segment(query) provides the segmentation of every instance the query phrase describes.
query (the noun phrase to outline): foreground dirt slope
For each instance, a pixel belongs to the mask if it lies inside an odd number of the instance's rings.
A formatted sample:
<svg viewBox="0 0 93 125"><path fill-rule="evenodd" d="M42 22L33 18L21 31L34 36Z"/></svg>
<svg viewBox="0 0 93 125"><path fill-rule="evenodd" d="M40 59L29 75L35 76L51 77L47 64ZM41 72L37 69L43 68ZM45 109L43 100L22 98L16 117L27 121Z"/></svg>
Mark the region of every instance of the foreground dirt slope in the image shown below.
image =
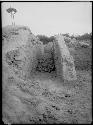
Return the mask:
<svg viewBox="0 0 93 125"><path fill-rule="evenodd" d="M77 73L77 81L73 82L63 82L57 77L55 72L48 73L42 72L35 72L35 74L28 79L24 80L11 73L10 72L9 68L3 64L3 78L2 82L3 86L2 98L3 114L3 120L4 122L26 124L26 123L33 124L40 124L45 123L43 124L56 123L79 123L87 123L87 124L91 123L92 119L92 115L91 110L92 110L91 103L91 71L82 71L78 70ZM4 47L3 50L4 52Z"/></svg>
<svg viewBox="0 0 93 125"><path fill-rule="evenodd" d="M52 123L91 123L92 119L91 112L92 111L91 106L91 77L89 73L84 71L78 71L78 79L77 83L62 83L51 75L50 77L50 74L38 73L37 74L33 80L24 81L11 77L7 79L7 85L4 91L3 100L3 116L4 120L6 120L11 123L45 123L43 124Z"/></svg>

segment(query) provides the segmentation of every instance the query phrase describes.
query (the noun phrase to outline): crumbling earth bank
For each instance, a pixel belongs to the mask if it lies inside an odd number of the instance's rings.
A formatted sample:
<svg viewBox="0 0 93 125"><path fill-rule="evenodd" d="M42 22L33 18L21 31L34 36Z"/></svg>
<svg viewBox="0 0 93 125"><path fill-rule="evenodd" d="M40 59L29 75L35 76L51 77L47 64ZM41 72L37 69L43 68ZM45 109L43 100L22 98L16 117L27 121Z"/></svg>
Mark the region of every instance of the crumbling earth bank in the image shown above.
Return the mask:
<svg viewBox="0 0 93 125"><path fill-rule="evenodd" d="M20 123L27 124L25 123L34 124L40 124L45 123L43 124L57 123L55 124L62 123L91 123L91 88L90 86L91 82L91 78L88 73L84 74L82 72L77 73L77 76L78 80L69 84L70 83L65 83L65 84L56 77L52 77L50 73L38 73L34 75L34 78L32 78L33 73L31 72L35 72L35 66L36 68L38 58L42 58L43 54L48 50L48 47L43 48L43 46L41 42L35 37L27 27L6 27L3 32L3 57L2 61L3 67L3 96L2 100L3 108L3 119L4 123L5 121L9 123Z"/></svg>
<svg viewBox="0 0 93 125"><path fill-rule="evenodd" d="M30 73L34 72L35 69L37 64L37 57L40 57L42 54L42 43L38 41L38 39L30 32L28 28L24 28L24 26L22 30L22 27L16 28L11 28L11 29L10 31L10 26L9 29L6 33L5 27L3 35L4 37L3 55L4 64L8 66L5 67L9 67L9 71L11 69L13 72L21 78L24 79L29 77L30 75ZM16 33L16 34L13 33L17 32Z"/></svg>

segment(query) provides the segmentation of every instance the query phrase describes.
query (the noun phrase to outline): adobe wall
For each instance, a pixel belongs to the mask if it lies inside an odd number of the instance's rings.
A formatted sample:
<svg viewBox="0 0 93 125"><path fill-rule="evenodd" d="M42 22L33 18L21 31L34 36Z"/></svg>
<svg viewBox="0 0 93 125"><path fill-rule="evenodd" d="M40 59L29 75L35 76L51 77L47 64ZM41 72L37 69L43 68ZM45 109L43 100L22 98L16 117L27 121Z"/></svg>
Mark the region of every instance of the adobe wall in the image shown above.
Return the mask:
<svg viewBox="0 0 93 125"><path fill-rule="evenodd" d="M31 32L28 27L19 27L21 26L15 27L10 26L8 27L3 28L3 39L2 54L3 60L2 60L4 68L5 67L7 67L10 72L10 74L15 75L23 79L25 79L29 77L31 77L31 72L32 74L35 70L37 63L37 57L41 57L39 56L42 55L42 51L44 51L40 48L42 48L42 44Z"/></svg>

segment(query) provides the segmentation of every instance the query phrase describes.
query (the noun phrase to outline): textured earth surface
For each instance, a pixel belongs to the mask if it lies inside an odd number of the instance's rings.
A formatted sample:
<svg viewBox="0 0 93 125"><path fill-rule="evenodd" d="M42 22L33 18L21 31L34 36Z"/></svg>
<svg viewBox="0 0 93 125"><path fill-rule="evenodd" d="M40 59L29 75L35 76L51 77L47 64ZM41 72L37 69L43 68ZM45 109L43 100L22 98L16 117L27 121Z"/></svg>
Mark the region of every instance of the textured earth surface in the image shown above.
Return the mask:
<svg viewBox="0 0 93 125"><path fill-rule="evenodd" d="M29 75L28 79L23 80L25 79L19 77L12 72L13 71L9 69L9 66L5 66L4 60L3 62L3 66L2 93L2 104L3 110L2 114L4 123L26 124L28 123L31 124L51 124L55 123L57 124L62 123L79 124L81 123L86 124L90 124L92 121L92 98L92 88L91 75L92 77L91 71L83 70L78 70L76 71L77 75L77 80L73 82L61 81L54 71L50 73L45 72L44 69L41 73L39 70ZM33 42L32 48L33 46L32 56L30 55L33 58L34 53L38 50L33 47L34 45L35 47L36 41L38 41L35 36L34 36L28 29L26 33L26 27L24 27L24 31L21 27L18 33L17 29L14 30L17 32L11 32L11 28L10 27L6 27L6 28L3 35L3 52L8 51L6 50L18 46L19 46L18 43L22 46L21 44L28 41L28 37L32 44ZM82 67L87 60L90 60L86 57L89 56L89 59L90 58L89 53L80 55L82 51L87 52L84 48L84 50L80 51L81 49L77 51L71 48L71 52L73 53L74 51L77 53L73 54L72 54L77 64ZM51 59L50 62L48 57L48 62L46 61L46 65L42 66L47 69L47 63L48 63L50 64L49 68L49 70L52 64ZM47 56L47 46L45 50ZM85 62L85 60L82 62L83 59L87 59ZM82 59L81 62L83 63L80 63L80 59ZM18 34L18 37L14 36ZM39 51L37 57L39 57ZM26 68L23 66L22 64L22 68ZM45 63L42 63L42 65L45 64ZM30 39L30 37L32 38L34 39ZM88 52L90 52L90 50L87 51ZM35 65L35 61L31 61L34 62ZM9 64L11 64L12 65L10 61ZM21 66L20 64L19 62L19 66ZM14 65L12 66L16 66L18 65ZM13 35L13 37L10 36ZM51 52L50 55L51 57ZM12 62L13 64L13 59Z"/></svg>
<svg viewBox="0 0 93 125"><path fill-rule="evenodd" d="M91 72L89 71L77 71L77 75L78 79L76 82L70 83L64 83L59 80L59 78L56 78L55 72L49 73L43 73L37 72L33 78L33 79L25 81L19 79L13 76L9 76L7 80L7 74L5 68L4 71L6 75L4 75L4 78L6 78L3 83L4 83L3 98L3 119L4 123L18 123L22 124L26 123L33 124L44 124L57 123L55 124L64 123L68 123L75 124L86 123L90 124L92 120L92 116L91 97Z"/></svg>

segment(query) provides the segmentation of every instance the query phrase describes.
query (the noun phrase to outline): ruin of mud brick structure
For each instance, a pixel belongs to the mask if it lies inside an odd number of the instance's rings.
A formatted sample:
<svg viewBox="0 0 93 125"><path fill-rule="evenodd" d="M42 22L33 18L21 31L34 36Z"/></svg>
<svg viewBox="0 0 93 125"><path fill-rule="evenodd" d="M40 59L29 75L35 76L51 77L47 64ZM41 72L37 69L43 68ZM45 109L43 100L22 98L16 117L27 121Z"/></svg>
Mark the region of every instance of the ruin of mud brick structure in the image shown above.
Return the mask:
<svg viewBox="0 0 93 125"><path fill-rule="evenodd" d="M55 37L55 41L49 43L45 45L34 35L33 35L28 27L22 26L14 26L16 27L10 26L6 26L8 27L3 28L3 32L2 37L3 41L3 61L3 66L9 69L10 74L15 75L25 80L26 79L31 78L33 74L37 71L44 72L50 72L55 71L58 77L62 78L61 79L70 81L75 80L77 79L76 74L73 57L71 56L67 46L66 45L64 39L62 35L56 35Z"/></svg>

